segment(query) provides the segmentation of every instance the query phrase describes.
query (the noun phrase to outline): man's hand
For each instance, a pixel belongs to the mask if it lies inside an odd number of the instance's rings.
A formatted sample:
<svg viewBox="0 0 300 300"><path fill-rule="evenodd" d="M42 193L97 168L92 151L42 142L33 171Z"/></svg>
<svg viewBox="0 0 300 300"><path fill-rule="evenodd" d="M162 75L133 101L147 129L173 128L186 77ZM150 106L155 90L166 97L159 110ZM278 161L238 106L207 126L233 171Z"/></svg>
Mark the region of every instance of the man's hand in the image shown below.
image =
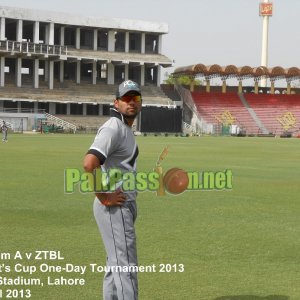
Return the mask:
<svg viewBox="0 0 300 300"><path fill-rule="evenodd" d="M96 193L96 196L103 205L108 206L122 206L124 201L126 200L126 196L120 189L112 193Z"/></svg>
<svg viewBox="0 0 300 300"><path fill-rule="evenodd" d="M124 201L126 200L126 196L120 189L116 191L111 193L96 193L96 196L103 205L108 206L122 206ZM87 154L84 159L84 163L83 163L85 171L91 173L93 173L95 169L99 168L100 166L100 162L98 158L95 155L91 154Z"/></svg>

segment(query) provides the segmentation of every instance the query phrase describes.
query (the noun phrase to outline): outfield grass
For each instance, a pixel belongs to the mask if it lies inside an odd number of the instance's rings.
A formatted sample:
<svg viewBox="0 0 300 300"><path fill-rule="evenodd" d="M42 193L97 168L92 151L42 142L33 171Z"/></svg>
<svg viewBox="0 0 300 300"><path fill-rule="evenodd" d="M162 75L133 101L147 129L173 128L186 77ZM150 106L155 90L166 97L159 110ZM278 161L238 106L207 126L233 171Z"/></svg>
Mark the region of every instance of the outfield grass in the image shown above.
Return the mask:
<svg viewBox="0 0 300 300"><path fill-rule="evenodd" d="M220 171L231 169L234 177L232 191L189 191L177 196L158 197L152 192L140 193L138 199L138 216L136 227L138 238L139 265L156 265L156 272L139 273L140 299L253 300L300 300L300 294L300 196L300 139L210 137L198 138L166 137L137 137L140 151L138 166L139 171L151 171L164 146L169 145L170 151L163 163L164 170L177 167L190 171ZM105 265L105 255L92 212L93 196L79 193L64 194L64 168L81 168L82 159L94 137L90 135L24 135L9 135L9 143L0 144L0 253L31 252L38 250L59 250L65 259L50 261L2 259L0 263L0 276L14 277L18 276L40 278L44 283L49 274L39 272L29 275L25 273L5 272L4 265L12 267L17 263L38 266L42 263L58 266L67 263L86 266L92 263ZM87 271L85 275L53 273L49 276L83 277L86 281L85 286L63 287L30 287L33 299L77 299L101 299L102 280L103 274ZM158 273L160 264L184 264L184 272ZM19 287L0 286L2 290Z"/></svg>

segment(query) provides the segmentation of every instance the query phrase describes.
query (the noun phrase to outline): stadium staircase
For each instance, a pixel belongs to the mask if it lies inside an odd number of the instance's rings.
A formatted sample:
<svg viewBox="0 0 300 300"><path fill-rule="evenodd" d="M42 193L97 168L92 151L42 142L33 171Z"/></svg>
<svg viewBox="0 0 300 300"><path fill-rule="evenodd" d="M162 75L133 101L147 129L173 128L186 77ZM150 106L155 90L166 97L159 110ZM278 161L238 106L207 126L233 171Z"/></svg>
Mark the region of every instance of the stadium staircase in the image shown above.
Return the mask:
<svg viewBox="0 0 300 300"><path fill-rule="evenodd" d="M111 116L90 116L70 115L54 115L57 117L63 119L68 122L73 124L77 127L77 131L79 131L85 129L92 129L96 130L106 122L110 117Z"/></svg>
<svg viewBox="0 0 300 300"><path fill-rule="evenodd" d="M178 101L177 102L181 101L181 98L179 94L175 88L174 85L168 84L161 84L161 89L166 96L174 101Z"/></svg>
<svg viewBox="0 0 300 300"><path fill-rule="evenodd" d="M266 128L259 118L258 117L255 111L250 107L243 94L239 94L240 99L243 104L244 105L255 122L260 129L263 134L268 134L270 133Z"/></svg>
<svg viewBox="0 0 300 300"><path fill-rule="evenodd" d="M77 128L76 125L75 125L57 117L48 113L45 113L45 116L47 120L47 123L51 123L57 126L59 126L65 129L73 131L73 133L75 133Z"/></svg>

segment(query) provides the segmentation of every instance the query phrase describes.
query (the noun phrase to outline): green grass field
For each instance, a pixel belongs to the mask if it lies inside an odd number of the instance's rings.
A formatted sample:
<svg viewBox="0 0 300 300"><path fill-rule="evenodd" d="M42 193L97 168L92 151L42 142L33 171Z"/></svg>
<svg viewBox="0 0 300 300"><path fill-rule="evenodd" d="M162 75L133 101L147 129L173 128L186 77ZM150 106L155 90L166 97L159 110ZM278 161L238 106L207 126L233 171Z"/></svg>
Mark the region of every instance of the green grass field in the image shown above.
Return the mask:
<svg viewBox="0 0 300 300"><path fill-rule="evenodd" d="M139 273L140 300L163 299L236 300L300 300L300 139L209 137L198 138L168 137L137 137L140 152L137 170L147 172L152 170L159 155L166 145L170 145L170 151L163 163L164 171L176 167L189 171L222 171L230 168L233 173L233 191L188 191L176 196L157 197L153 192L141 192L138 197L138 218L136 224L138 243L139 265L156 265L156 272ZM9 135L9 143L0 143L0 277L40 278L45 286L0 286L4 299L6 289L31 289L32 299L42 300L47 299L63 300L68 299L102 299L102 273L93 273L89 270L83 275L72 273L50 273L37 271L32 274L13 271L16 264L38 267L42 264L58 266L68 263L84 266L91 264L105 265L105 254L92 211L93 195L76 192L72 194L64 194L64 168L81 168L83 157L95 136L89 135ZM28 253L39 250L59 250L64 260L13 259L15 252ZM46 286L46 276L84 278L86 282L84 286ZM159 272L159 264L184 265L184 271Z"/></svg>

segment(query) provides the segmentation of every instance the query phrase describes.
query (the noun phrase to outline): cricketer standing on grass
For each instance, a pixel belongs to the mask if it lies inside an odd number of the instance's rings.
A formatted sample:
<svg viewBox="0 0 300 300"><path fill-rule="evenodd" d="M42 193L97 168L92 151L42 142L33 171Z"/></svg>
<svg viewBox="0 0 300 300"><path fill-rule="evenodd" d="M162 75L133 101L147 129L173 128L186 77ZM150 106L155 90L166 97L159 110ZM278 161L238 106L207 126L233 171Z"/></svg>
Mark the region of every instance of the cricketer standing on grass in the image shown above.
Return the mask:
<svg viewBox="0 0 300 300"><path fill-rule="evenodd" d="M117 272L112 269L117 266L137 266L136 238L134 224L137 215L136 200L137 192L133 191L124 193L120 187L114 192L107 193L97 192L94 204L94 214L105 248L107 256L107 266L112 268L106 272L103 281L103 300L110 300L115 299L124 300L133 300L138 299L138 285L136 272ZM120 84L117 90L114 102L114 107L111 111L111 118L99 129L94 141L87 153L84 160L84 168L86 172L91 172L100 167L103 171L107 172L111 169L118 169L124 172L136 172L136 161L138 154L138 149L131 127L137 114L141 111L141 91L137 83L127 80Z"/></svg>
<svg viewBox="0 0 300 300"><path fill-rule="evenodd" d="M2 141L2 142L6 142L8 141L7 136L8 128L4 120L1 127L1 128L3 136Z"/></svg>

